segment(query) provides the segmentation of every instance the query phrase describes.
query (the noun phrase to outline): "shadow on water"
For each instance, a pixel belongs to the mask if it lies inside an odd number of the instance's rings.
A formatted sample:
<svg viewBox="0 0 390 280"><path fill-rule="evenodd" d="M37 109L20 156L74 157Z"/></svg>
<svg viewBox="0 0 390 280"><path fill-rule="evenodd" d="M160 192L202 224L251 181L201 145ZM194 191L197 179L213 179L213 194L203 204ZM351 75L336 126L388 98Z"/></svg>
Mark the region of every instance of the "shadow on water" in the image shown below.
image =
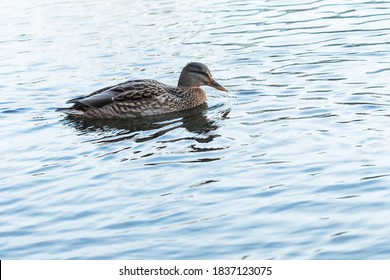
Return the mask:
<svg viewBox="0 0 390 280"><path fill-rule="evenodd" d="M128 119L83 119L66 116L64 125L72 127L78 131L80 135L88 135L94 137L90 141L101 143L117 142L130 139L137 142L143 142L155 139L165 134L170 131L183 127L189 132L199 135L208 136L205 138L198 138L202 142L211 142L214 138L220 136L215 134L210 134L210 132L217 130L218 126L215 120L210 120L206 115L209 108L206 104L189 110L161 115ZM146 135L140 136L141 132L147 132L151 132Z"/></svg>

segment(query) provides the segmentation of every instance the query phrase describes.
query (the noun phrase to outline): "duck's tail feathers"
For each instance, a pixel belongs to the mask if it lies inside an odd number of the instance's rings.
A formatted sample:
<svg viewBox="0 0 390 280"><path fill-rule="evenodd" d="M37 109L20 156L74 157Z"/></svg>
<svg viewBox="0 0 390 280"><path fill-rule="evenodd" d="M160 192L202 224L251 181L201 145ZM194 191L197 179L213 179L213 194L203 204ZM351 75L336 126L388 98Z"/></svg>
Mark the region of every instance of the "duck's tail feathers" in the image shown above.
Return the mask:
<svg viewBox="0 0 390 280"><path fill-rule="evenodd" d="M70 116L84 116L84 112L83 111L72 108L60 108L56 109L57 112L61 112L66 114Z"/></svg>

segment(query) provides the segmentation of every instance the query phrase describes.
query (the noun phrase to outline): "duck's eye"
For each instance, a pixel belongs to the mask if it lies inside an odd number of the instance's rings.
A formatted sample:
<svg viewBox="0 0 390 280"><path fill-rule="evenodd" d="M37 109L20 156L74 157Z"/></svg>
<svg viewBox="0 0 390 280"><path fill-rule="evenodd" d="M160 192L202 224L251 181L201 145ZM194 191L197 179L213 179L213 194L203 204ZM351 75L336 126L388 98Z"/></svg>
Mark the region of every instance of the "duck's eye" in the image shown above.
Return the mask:
<svg viewBox="0 0 390 280"><path fill-rule="evenodd" d="M201 70L196 70L194 69L189 72L194 73L196 73L202 75L206 77L209 77L209 75L205 72Z"/></svg>

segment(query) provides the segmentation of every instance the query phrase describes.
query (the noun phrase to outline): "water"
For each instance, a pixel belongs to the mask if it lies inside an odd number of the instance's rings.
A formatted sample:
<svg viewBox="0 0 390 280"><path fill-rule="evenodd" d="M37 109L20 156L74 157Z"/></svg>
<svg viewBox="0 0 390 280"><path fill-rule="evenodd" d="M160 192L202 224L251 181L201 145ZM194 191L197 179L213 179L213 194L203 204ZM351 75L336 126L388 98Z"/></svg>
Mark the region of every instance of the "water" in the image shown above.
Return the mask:
<svg viewBox="0 0 390 280"><path fill-rule="evenodd" d="M0 213L0 259L386 259L390 259L390 151L388 142L390 114L390 3L386 1L331 1L242 1L220 0L191 3L187 1L37 1L26 0L0 3L0 74L1 78L0 127ZM230 91L226 94L207 87L208 103L196 110L154 119L118 121L94 121L72 120L54 110L67 100L128 79L152 78L175 86L182 67L190 61L200 61L209 66L215 78Z"/></svg>

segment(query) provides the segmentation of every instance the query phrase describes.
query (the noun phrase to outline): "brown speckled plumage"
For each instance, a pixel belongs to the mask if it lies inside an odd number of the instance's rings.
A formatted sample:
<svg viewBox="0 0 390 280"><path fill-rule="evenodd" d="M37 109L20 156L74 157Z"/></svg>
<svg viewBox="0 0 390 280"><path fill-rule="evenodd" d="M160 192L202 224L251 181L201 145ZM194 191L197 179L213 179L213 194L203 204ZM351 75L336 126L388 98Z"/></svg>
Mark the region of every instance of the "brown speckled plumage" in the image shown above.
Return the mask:
<svg viewBox="0 0 390 280"><path fill-rule="evenodd" d="M206 99L205 92L199 87L203 85L208 85L222 91L227 91L224 87L220 85L213 79L209 70L206 66L200 63L191 62L182 70L177 87L169 86L154 80L147 79L141 80L132 80L113 86L100 89L86 96L74 99L68 101L68 103L74 103L73 107L58 109L68 115L89 118L105 119L106 118L128 118L140 116L147 116L167 113L184 110L196 107L204 103Z"/></svg>

